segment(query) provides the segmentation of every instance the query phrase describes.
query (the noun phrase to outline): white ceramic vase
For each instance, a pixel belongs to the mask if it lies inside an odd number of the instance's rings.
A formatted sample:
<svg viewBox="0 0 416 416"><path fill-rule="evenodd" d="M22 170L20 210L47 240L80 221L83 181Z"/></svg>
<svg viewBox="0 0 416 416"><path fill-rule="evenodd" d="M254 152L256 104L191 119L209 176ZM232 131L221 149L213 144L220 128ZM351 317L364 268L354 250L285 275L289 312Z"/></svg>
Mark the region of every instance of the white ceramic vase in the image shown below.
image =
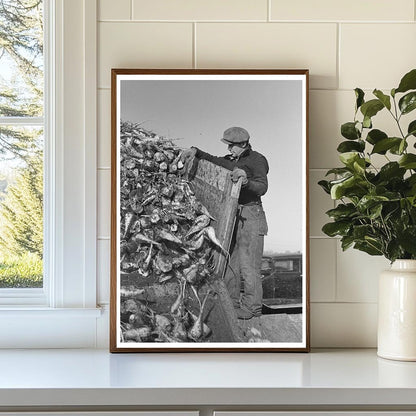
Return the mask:
<svg viewBox="0 0 416 416"><path fill-rule="evenodd" d="M378 356L388 359L406 361L416 361L416 260L397 260L392 264L390 269L382 272L379 279L378 323Z"/></svg>

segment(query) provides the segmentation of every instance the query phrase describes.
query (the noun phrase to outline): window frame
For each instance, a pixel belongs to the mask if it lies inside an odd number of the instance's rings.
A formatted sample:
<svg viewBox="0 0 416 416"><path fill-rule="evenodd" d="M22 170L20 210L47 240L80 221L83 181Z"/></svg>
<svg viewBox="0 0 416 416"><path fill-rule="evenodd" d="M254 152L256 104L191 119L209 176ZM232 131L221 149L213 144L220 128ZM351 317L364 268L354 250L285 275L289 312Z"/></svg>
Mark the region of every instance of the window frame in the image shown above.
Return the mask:
<svg viewBox="0 0 416 416"><path fill-rule="evenodd" d="M96 191L97 183L96 142L96 101L97 97L96 54L97 0L44 0L45 20L45 135L55 140L45 140L45 155L44 170L45 174L44 233L45 238L44 289L6 289L0 295L0 333L8 333L7 339L0 339L0 347L80 347L84 346L93 347L96 343L97 319L101 314L96 305ZM58 339L53 335L61 331L62 322L66 322L65 339Z"/></svg>

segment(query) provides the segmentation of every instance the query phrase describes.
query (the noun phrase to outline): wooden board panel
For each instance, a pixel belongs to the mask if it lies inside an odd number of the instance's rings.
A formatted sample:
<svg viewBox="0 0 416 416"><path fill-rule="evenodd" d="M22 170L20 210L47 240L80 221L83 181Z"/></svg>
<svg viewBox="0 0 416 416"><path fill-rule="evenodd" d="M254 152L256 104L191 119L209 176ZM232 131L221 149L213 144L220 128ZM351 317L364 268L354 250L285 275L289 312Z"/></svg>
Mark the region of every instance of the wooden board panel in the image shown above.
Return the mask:
<svg viewBox="0 0 416 416"><path fill-rule="evenodd" d="M225 285L222 279L225 273L229 248L230 248L231 242L238 206L238 201L241 185L241 181L234 183L231 180L231 171L205 160L199 160L195 159L189 171L189 179L193 189L197 198L208 210L215 220L210 223L214 228L218 239L225 251L218 251L214 257L216 266L213 272L218 276L215 285L215 289L218 295L218 301L214 312L222 317L221 322L221 328L220 332L227 336L220 341L231 342L243 342L243 336L234 309L233 305ZM220 325L216 325L218 331Z"/></svg>
<svg viewBox="0 0 416 416"><path fill-rule="evenodd" d="M238 205L238 200L241 186L241 182L233 183L231 180L231 171L205 160L195 160L189 176L193 189L198 200L203 203L210 213L215 219L211 224L214 228L218 239L226 252L219 252L217 253L215 273L220 277L224 275L227 258L227 253L230 246Z"/></svg>

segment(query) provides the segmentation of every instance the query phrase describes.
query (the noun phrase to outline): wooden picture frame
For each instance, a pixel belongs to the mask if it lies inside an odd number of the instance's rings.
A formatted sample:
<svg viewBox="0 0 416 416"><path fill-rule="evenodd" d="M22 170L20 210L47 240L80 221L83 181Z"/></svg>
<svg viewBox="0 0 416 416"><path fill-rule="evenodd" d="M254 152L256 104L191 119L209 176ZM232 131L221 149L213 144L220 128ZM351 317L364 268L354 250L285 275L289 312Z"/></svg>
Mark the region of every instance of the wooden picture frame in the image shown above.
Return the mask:
<svg viewBox="0 0 416 416"><path fill-rule="evenodd" d="M110 352L280 352L287 351L308 352L310 348L309 314L308 102L309 70L209 70L113 69L111 90L112 146ZM239 142L228 147L239 154L224 159L229 142ZM242 241L260 241L244 252ZM254 225L253 237L247 238L250 223ZM267 219L268 233L264 219L264 211ZM268 164L267 184L264 179Z"/></svg>

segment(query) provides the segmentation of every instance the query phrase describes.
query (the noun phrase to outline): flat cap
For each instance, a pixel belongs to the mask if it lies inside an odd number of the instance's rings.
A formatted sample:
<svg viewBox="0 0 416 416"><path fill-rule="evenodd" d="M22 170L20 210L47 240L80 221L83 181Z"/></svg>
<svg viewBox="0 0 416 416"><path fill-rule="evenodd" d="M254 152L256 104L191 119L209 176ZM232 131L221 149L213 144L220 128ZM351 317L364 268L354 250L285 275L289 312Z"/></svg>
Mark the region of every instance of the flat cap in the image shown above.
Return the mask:
<svg viewBox="0 0 416 416"><path fill-rule="evenodd" d="M223 138L220 140L227 144L237 144L244 143L248 141L250 137L249 133L244 128L238 127L231 127L224 131Z"/></svg>

